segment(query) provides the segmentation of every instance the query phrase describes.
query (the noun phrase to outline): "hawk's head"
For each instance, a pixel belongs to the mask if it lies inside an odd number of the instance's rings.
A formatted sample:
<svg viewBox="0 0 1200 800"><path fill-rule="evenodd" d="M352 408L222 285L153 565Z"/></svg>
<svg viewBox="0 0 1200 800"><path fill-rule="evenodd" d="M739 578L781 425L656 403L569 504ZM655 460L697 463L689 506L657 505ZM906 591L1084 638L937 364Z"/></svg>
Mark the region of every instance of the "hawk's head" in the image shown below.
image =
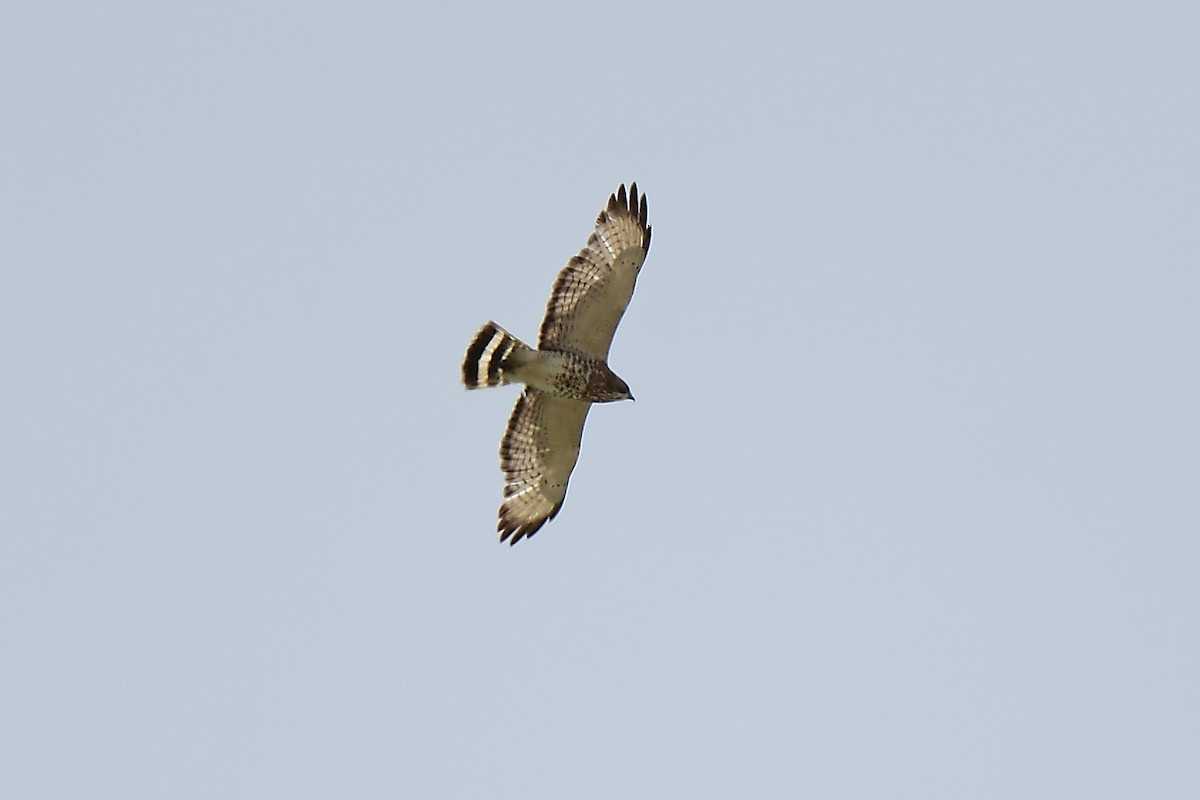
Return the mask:
<svg viewBox="0 0 1200 800"><path fill-rule="evenodd" d="M588 390L589 398L593 402L613 402L628 399L633 401L634 398L626 382L606 367L602 370L598 370L590 376Z"/></svg>

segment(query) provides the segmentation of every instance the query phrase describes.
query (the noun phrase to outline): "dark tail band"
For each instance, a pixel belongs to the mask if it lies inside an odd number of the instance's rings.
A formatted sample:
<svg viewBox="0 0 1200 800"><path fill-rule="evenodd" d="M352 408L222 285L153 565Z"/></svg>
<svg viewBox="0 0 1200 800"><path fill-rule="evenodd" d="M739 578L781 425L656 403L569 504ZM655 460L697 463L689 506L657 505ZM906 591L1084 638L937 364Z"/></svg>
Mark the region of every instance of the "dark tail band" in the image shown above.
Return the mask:
<svg viewBox="0 0 1200 800"><path fill-rule="evenodd" d="M505 363L514 351L520 348L529 349L521 341L494 322L489 321L479 331L467 349L462 368L462 382L467 389L475 389L503 385L509 382L505 375Z"/></svg>

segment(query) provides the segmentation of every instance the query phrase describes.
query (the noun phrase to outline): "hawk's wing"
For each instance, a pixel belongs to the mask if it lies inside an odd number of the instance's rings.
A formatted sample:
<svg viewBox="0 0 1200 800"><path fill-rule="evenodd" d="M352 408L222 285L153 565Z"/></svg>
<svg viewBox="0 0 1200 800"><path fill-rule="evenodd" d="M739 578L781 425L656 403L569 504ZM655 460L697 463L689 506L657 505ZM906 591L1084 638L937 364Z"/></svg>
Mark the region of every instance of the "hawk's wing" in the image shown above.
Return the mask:
<svg viewBox="0 0 1200 800"><path fill-rule="evenodd" d="M556 279L540 331L539 348L557 348L571 350L590 357L606 360L616 328L631 298L636 280L650 243L651 229L647 222L647 204L644 194L639 198L637 187L633 182L627 199L624 183L610 198L606 207L598 216L595 229L582 250L567 263Z"/></svg>
<svg viewBox="0 0 1200 800"><path fill-rule="evenodd" d="M511 544L532 535L557 514L564 502L569 478L578 458L583 428L591 404L553 396L527 387L515 405L500 447L501 467L505 475L504 501L499 511L498 531L502 542L512 536Z"/></svg>

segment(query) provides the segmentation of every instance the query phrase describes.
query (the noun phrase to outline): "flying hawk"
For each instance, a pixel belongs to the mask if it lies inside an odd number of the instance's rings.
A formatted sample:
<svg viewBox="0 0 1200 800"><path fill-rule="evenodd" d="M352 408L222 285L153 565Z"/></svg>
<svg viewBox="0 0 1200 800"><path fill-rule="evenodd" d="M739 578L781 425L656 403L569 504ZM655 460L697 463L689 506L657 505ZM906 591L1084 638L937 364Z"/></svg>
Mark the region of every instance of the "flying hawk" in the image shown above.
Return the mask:
<svg viewBox="0 0 1200 800"><path fill-rule="evenodd" d="M519 382L526 387L516 402L500 445L500 463L505 477L504 500L499 510L499 540L513 543L533 535L558 513L564 503L568 482L578 457L585 419L592 404L633 398L626 383L608 368L607 357L617 326L631 298L651 238L646 199L632 183L627 196L624 184L610 197L583 249L566 264L556 279L539 332L538 350L530 347L492 321L484 325L468 347L462 367L462 380L468 390Z"/></svg>

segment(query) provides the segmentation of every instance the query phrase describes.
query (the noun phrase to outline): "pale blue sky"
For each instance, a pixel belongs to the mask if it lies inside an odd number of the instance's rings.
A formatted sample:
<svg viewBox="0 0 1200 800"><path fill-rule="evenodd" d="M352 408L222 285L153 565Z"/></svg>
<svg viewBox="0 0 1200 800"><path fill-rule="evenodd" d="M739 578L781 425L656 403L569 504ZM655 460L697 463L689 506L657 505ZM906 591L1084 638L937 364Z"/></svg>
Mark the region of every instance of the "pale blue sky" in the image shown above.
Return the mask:
<svg viewBox="0 0 1200 800"><path fill-rule="evenodd" d="M1033 3L414 5L395 3L17 4L0 30L0 260L0 641L0 796L11 798L623 797L1156 798L1200 796L1200 224L1199 10L1189 4ZM610 358L639 400L593 410L565 510L530 542L501 547L493 533L502 484L495 451L516 390L465 393L456 382L464 347L487 318L532 340L556 271L582 244L607 193L633 178L648 194L655 242Z"/></svg>

